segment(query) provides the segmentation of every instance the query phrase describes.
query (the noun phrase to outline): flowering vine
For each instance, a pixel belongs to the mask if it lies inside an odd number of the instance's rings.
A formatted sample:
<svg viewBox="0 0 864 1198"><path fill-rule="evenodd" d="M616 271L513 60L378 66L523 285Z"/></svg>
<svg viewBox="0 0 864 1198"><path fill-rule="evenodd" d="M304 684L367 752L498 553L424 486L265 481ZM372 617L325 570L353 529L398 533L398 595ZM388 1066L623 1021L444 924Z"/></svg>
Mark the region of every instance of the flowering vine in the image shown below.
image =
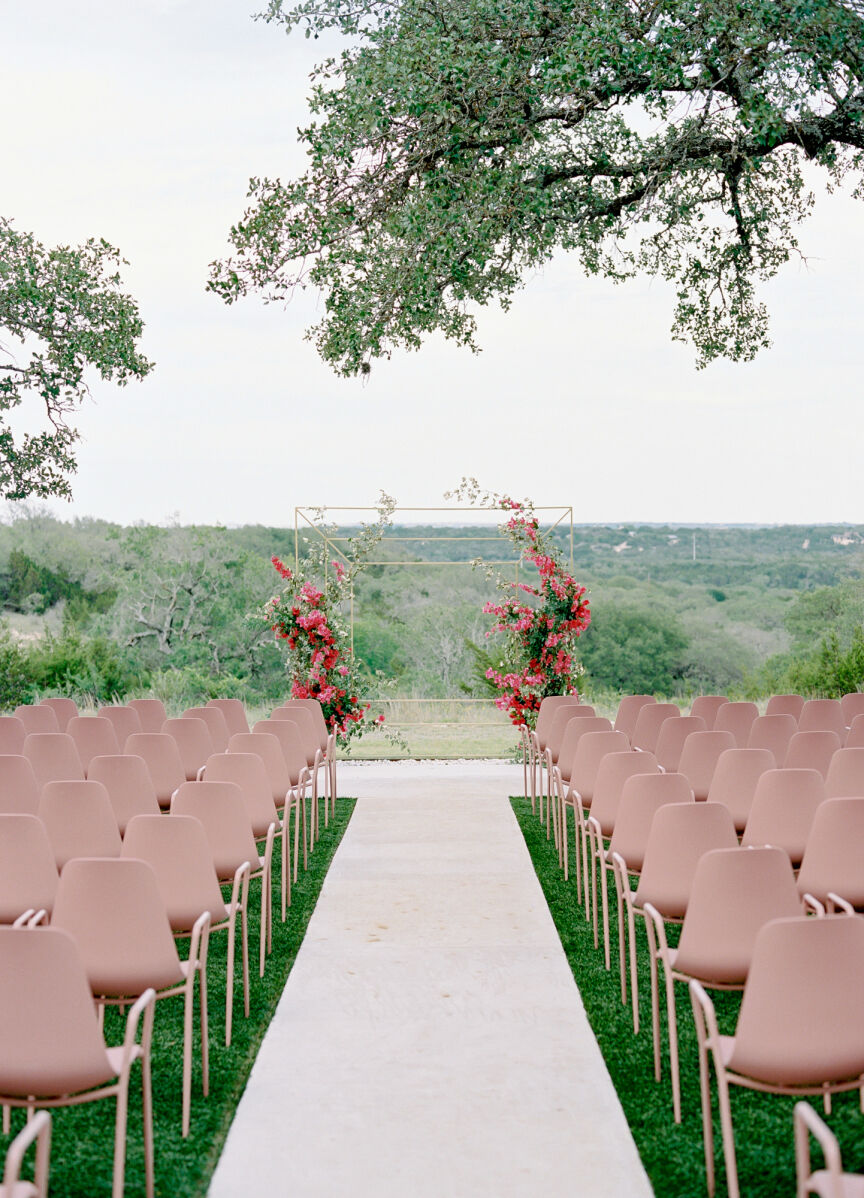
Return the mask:
<svg viewBox="0 0 864 1198"><path fill-rule="evenodd" d="M313 540L298 567L293 570L275 556L270 560L285 584L281 593L271 598L264 606L263 615L279 640L285 641L292 698L317 700L321 705L326 722L344 747L352 737L384 723L384 714L370 715L371 704L360 699L360 684L350 644L350 630L344 614L351 595L354 578L365 568L365 560L391 523L396 500L382 493L378 507L379 519L373 524L363 524L358 535L350 539L341 560L328 560L327 526L323 522L323 509L317 512L316 528L322 535Z"/></svg>
<svg viewBox="0 0 864 1198"><path fill-rule="evenodd" d="M498 589L507 596L498 602L486 602L483 611L495 619L486 638L499 634L503 636L499 665L486 668L485 676L497 692L496 706L507 713L514 724L534 725L541 700L548 695L575 693L583 670L575 655L577 638L588 627L591 617L586 591L565 568L560 554L547 534L542 533L530 499L519 502L507 496L481 490L475 479L463 479L460 487L446 497L478 503L510 513L500 529L519 552L521 560L536 567L539 577L536 585L505 579L492 567L477 558L473 565L484 565L488 577L496 577Z"/></svg>

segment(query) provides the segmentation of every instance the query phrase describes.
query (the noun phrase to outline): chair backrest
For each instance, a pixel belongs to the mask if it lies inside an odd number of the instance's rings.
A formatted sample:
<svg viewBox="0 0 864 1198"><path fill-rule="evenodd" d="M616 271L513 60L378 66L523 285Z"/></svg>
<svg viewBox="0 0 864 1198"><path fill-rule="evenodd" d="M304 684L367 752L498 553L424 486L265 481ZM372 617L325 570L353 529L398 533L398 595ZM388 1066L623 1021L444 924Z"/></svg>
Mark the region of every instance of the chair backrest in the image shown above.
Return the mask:
<svg viewBox="0 0 864 1198"><path fill-rule="evenodd" d="M29 759L20 754L1 754L0 759L0 813L24 813L36 815L39 803L41 788Z"/></svg>
<svg viewBox="0 0 864 1198"><path fill-rule="evenodd" d="M790 714L759 715L752 724L747 744L747 748L761 748L770 750L774 756L777 767L781 767L785 760L790 739L799 730L796 721Z"/></svg>
<svg viewBox="0 0 864 1198"><path fill-rule="evenodd" d="M650 901L664 918L681 919L687 911L692 882L699 860L710 849L737 849L738 843L731 815L726 808L713 803L675 802L659 808L652 821L646 843L635 901L638 907Z"/></svg>
<svg viewBox="0 0 864 1198"><path fill-rule="evenodd" d="M617 852L623 858L629 870L641 871L646 846L652 822L657 811L666 804L695 802L693 792L687 779L681 773L634 774L625 781L622 790L616 819L609 846L609 853Z"/></svg>
<svg viewBox="0 0 864 1198"><path fill-rule="evenodd" d="M656 702L655 696L646 694L623 695L619 702L614 723L614 731L623 731L632 741L639 712L644 705Z"/></svg>
<svg viewBox="0 0 864 1198"><path fill-rule="evenodd" d="M128 705L107 705L99 708L97 714L102 718L108 719L114 728L120 750L124 746L128 737L134 733L138 733L143 731L140 718L136 710Z"/></svg>
<svg viewBox="0 0 864 1198"><path fill-rule="evenodd" d="M690 733L684 743L678 765L678 771L687 777L694 791L696 799L701 801L706 799L719 757L725 751L736 747L735 738L730 731L711 731Z"/></svg>
<svg viewBox="0 0 864 1198"><path fill-rule="evenodd" d="M582 737L587 734L591 733L612 731L611 721L603 717L593 716L567 719L561 726L562 734L560 740L556 739L559 729L556 721L546 745L554 763L558 765L563 777L568 780L573 761ZM566 707L559 709L559 714L566 715L571 709ZM625 747L629 748L629 741Z"/></svg>
<svg viewBox="0 0 864 1198"><path fill-rule="evenodd" d="M707 730L713 730L717 713L722 706L729 701L728 696L716 695L700 695L693 698L689 715L701 717L705 722Z"/></svg>
<svg viewBox="0 0 864 1198"><path fill-rule="evenodd" d="M799 894L809 893L824 902L828 893L833 892L858 907L864 906L864 798L843 798L824 799L816 810L798 876Z"/></svg>
<svg viewBox="0 0 864 1198"><path fill-rule="evenodd" d="M854 797L864 797L864 747L848 747L836 750L831 760L825 780L825 793L828 798L849 796Z"/></svg>
<svg viewBox="0 0 864 1198"><path fill-rule="evenodd" d="M757 705L752 702L740 702L736 701L725 704L718 710L713 730L731 731L735 738L737 747L746 748L750 732L753 723L759 714Z"/></svg>
<svg viewBox="0 0 864 1198"><path fill-rule="evenodd" d="M228 914L221 891L205 829L198 818L182 815L157 815L136 815L130 820L123 843L122 856L145 860L152 867L173 932L190 931L203 911L208 911L214 924L225 920Z"/></svg>
<svg viewBox="0 0 864 1198"><path fill-rule="evenodd" d="M0 814L0 923L11 923L29 909L38 910L43 908L50 914L53 906L59 875L53 851L44 826L35 814Z"/></svg>
<svg viewBox="0 0 864 1198"><path fill-rule="evenodd" d="M598 771L603 758L611 753L620 753L629 751L629 740L624 732L611 730L588 731L578 739L568 774L570 788L577 793L583 806L592 805ZM559 763L564 773L563 750Z"/></svg>
<svg viewBox="0 0 864 1198"><path fill-rule="evenodd" d="M765 771L776 768L774 755L768 749L728 749L720 755L707 796L708 802L721 803L731 812L737 832L743 832L749 815L756 786L759 778Z"/></svg>
<svg viewBox="0 0 864 1198"><path fill-rule="evenodd" d="M263 720L255 723L253 727L253 733L263 733L274 735L280 743L285 759L292 785L296 785L302 771L308 767L307 752L302 733L297 724L290 720Z"/></svg>
<svg viewBox="0 0 864 1198"><path fill-rule="evenodd" d="M176 740L167 733L143 733L133 733L126 741L124 753L139 756L144 760L151 778L160 808L166 809L170 806L171 796L176 788L187 778Z"/></svg>
<svg viewBox="0 0 864 1198"><path fill-rule="evenodd" d="M639 711L631 740L633 747L645 751L654 752L662 723L669 718L681 718L681 712L674 703L657 703L643 705Z"/></svg>
<svg viewBox="0 0 864 1198"><path fill-rule="evenodd" d="M847 726L839 699L810 699L805 702L798 720L798 730L802 732L827 730L835 732L843 743L846 737Z"/></svg>
<svg viewBox="0 0 864 1198"><path fill-rule="evenodd" d="M315 699L291 699L281 705L281 709L303 708L311 712L319 740L319 746L322 752L326 752L329 736L329 731L321 703Z"/></svg>
<svg viewBox="0 0 864 1198"><path fill-rule="evenodd" d="M707 850L698 862L693 877L687 909L675 958L675 969L709 984L741 986L747 978L757 933L771 919L799 916L801 912L792 866L786 853L780 847L761 847L748 850L731 846Z"/></svg>
<svg viewBox="0 0 864 1198"><path fill-rule="evenodd" d="M152 867L145 860L118 858L75 858L62 869L51 924L70 933L78 944L92 992L96 996L116 997L138 995L148 987L158 990L181 981L184 976L173 935Z"/></svg>
<svg viewBox="0 0 864 1198"><path fill-rule="evenodd" d="M864 712L853 716L848 731L845 742L845 747L864 747Z"/></svg>
<svg viewBox="0 0 864 1198"><path fill-rule="evenodd" d="M91 762L88 777L90 781L98 781L105 786L120 833L124 834L131 819L137 815L159 815L160 808L152 778L145 762L141 757L133 754L95 756Z"/></svg>
<svg viewBox="0 0 864 1198"><path fill-rule="evenodd" d="M17 716L0 716L0 754L14 754L18 755L22 753L26 732L23 722Z"/></svg>
<svg viewBox="0 0 864 1198"><path fill-rule="evenodd" d="M265 766L274 803L280 808L284 805L287 793L292 785L291 778L280 741L275 735L266 732L258 733L232 733L228 749L228 753L252 753L259 756Z"/></svg>
<svg viewBox="0 0 864 1198"><path fill-rule="evenodd" d="M758 779L742 841L743 846L773 845L785 850L794 866L799 866L803 856L817 808L825 800L825 782L819 771L810 769L784 769L768 769Z"/></svg>
<svg viewBox="0 0 864 1198"><path fill-rule="evenodd" d="M636 774L660 774L659 766L653 754L627 751L607 754L600 761L595 779L591 807L592 818L598 822L603 836L611 836L617 816L622 790L626 780Z"/></svg>
<svg viewBox="0 0 864 1198"><path fill-rule="evenodd" d="M23 722L26 733L40 733L57 732L61 730L58 718L52 707L41 704L21 704L16 707L13 714Z"/></svg>
<svg viewBox="0 0 864 1198"><path fill-rule="evenodd" d="M836 751L842 747L840 737L833 731L819 730L821 731L797 731L790 740L783 766L787 768L810 768L817 769L826 778L831 759Z"/></svg>
<svg viewBox="0 0 864 1198"><path fill-rule="evenodd" d="M691 733L708 731L705 719L697 715L692 715L664 721L660 728L655 749L655 755L660 765L667 771L677 771L685 741Z"/></svg>
<svg viewBox="0 0 864 1198"><path fill-rule="evenodd" d="M183 718L195 718L202 719L207 727L213 747L213 752L223 752L227 750L227 746L230 735L229 729L224 715L219 708L204 706L197 706L186 709L183 713Z"/></svg>
<svg viewBox="0 0 864 1198"><path fill-rule="evenodd" d="M5 966L0 972L0 1092L12 1096L58 1097L111 1081L117 1074L109 1061L80 952L72 936L54 927L33 930L0 928L0 956Z"/></svg>
<svg viewBox="0 0 864 1198"><path fill-rule="evenodd" d="M864 948L864 919L837 916L814 919L800 916L769 921L758 932L739 1014L729 1068L773 1085L799 1085L850 1080L864 1073Z"/></svg>
<svg viewBox="0 0 864 1198"><path fill-rule="evenodd" d="M59 730L66 731L69 720L79 715L76 702L71 697L49 697L41 700L40 705L48 706L52 708L57 718Z"/></svg>
<svg viewBox="0 0 864 1198"><path fill-rule="evenodd" d="M158 698L129 700L128 706L137 713L141 723L141 731L157 733L161 731L162 726L168 716L163 702Z"/></svg>
<svg viewBox="0 0 864 1198"><path fill-rule="evenodd" d="M851 726L853 720L856 716L864 714L864 692L848 692L841 697L840 702L844 720L847 727Z"/></svg>
<svg viewBox="0 0 864 1198"><path fill-rule="evenodd" d="M262 759L257 753L228 752L212 755L207 761L203 778L207 781L229 781L237 784L242 793L256 839L266 836L269 826L275 823L278 828L279 822L269 777Z"/></svg>
<svg viewBox="0 0 864 1198"><path fill-rule="evenodd" d="M547 725L544 742L541 742L543 749L550 753L553 763L557 763L561 751L561 747L570 724L578 719L580 723L584 720L592 720L597 718L593 707L583 704L561 704L555 710L550 721ZM610 730L611 722L606 721ZM598 726L591 730L600 730Z"/></svg>
<svg viewBox="0 0 864 1198"><path fill-rule="evenodd" d="M67 731L74 741L86 776L92 758L99 755L117 754L121 751L113 723L105 717L85 717L75 716L70 719L67 726Z"/></svg>
<svg viewBox="0 0 864 1198"><path fill-rule="evenodd" d="M271 716L271 720L285 720L293 722L300 731L306 757L306 764L311 768L314 764L317 753L321 752L319 731L311 712L304 708L299 707L291 708L282 707L274 710Z"/></svg>
<svg viewBox="0 0 864 1198"><path fill-rule="evenodd" d="M181 717L166 720L163 724L162 732L173 737L177 745L187 781L194 781L197 777L198 772L215 749L206 724L203 720L192 717Z"/></svg>
<svg viewBox="0 0 864 1198"><path fill-rule="evenodd" d="M205 706L216 708L221 711L226 721L230 735L237 733L246 733L250 731L246 714L242 701L236 698L222 699L210 699Z"/></svg>
<svg viewBox="0 0 864 1198"><path fill-rule="evenodd" d="M558 695L554 696L547 696L541 701L535 726L535 733L539 742L541 749L545 749L552 722L558 709L563 706L580 706L580 701L578 695Z"/></svg>
<svg viewBox="0 0 864 1198"><path fill-rule="evenodd" d="M39 785L43 786L46 782L56 780L84 780L84 771L75 744L71 737L65 733L27 733L22 754L30 760Z"/></svg>
<svg viewBox="0 0 864 1198"><path fill-rule="evenodd" d="M258 868L259 857L248 813L240 787L235 783L227 781L185 782L177 791L172 801L172 814L189 815L199 819L204 826L216 872L221 880L231 879L239 865L247 861L251 863L253 870Z"/></svg>
<svg viewBox="0 0 864 1198"><path fill-rule="evenodd" d="M119 831L107 790L99 781L82 781L52 781L43 786L38 815L46 828L58 868L62 869L66 862L75 857L119 857L122 845Z"/></svg>
<svg viewBox="0 0 864 1198"><path fill-rule="evenodd" d="M769 697L766 707L766 714L788 714L793 716L797 722L804 704L804 698L796 694L781 694Z"/></svg>

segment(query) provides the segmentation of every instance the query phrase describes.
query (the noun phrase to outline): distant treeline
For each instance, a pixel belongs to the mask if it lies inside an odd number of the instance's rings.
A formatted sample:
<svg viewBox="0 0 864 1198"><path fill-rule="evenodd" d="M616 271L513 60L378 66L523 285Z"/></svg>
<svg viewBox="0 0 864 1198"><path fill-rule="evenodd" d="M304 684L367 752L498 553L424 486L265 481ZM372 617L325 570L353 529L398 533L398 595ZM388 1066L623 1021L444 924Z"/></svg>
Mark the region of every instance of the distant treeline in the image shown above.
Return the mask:
<svg viewBox="0 0 864 1198"><path fill-rule="evenodd" d="M284 657L257 612L279 583L268 559L295 560L295 530L262 526L122 526L95 520L64 522L38 512L19 511L0 526L0 704L4 707L61 688L99 701L141 692L155 692L177 707L217 694L237 694L256 704L272 702L285 692ZM857 526L665 526L661 525L573 526L573 571L590 590L594 620L581 642L587 694L637 690L678 697L706 690L752 696L787 688L828 695L864 685L864 528ZM353 613L354 649L373 692L379 675L395 678L398 693L432 698L487 693L482 670L497 654L481 607L495 590L469 563L477 557L510 561L512 548L492 527L404 525L393 527L376 551L378 560L359 581ZM553 539L569 560L571 544L569 522L556 527ZM301 559L314 532L306 528L298 540Z"/></svg>

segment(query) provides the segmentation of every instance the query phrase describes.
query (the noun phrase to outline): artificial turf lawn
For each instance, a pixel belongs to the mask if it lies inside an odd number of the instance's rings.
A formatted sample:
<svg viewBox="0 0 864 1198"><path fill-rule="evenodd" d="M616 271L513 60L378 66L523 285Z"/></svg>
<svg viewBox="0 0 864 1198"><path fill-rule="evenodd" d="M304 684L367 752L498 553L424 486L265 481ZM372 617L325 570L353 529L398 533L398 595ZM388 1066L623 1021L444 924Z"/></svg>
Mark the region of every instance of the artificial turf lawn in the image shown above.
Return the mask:
<svg viewBox="0 0 864 1198"><path fill-rule="evenodd" d="M511 800L537 874L591 1023L657 1198L689 1198L706 1194L696 1037L689 997L685 985L676 982L682 1100L682 1124L674 1125L665 1030L665 992L661 992L661 1026L663 1030L663 1080L658 1084L654 1079L647 941L642 920L636 920L639 955L640 1033L634 1036L629 994L626 1007L620 1000L614 882L610 886L611 971L604 970L602 947L593 948L593 931L577 899L572 847L570 880L565 883L554 846L524 797ZM793 1129L793 1098L755 1092L733 1085L730 1090L741 1194L751 1198L777 1198L796 1193ZM810 1100L840 1141L845 1169L864 1171L864 1120L856 1091L832 1096L832 1115L826 1117L820 1100ZM741 996L733 992L712 991L721 1033L733 1033ZM718 1198L727 1194L719 1120L715 1096L714 1143ZM813 1145L812 1164L820 1163L819 1151ZM668 926L670 945L677 941L676 931ZM590 1112L573 1112L576 1118L590 1118ZM712 1070L712 1097L716 1094Z"/></svg>
<svg viewBox="0 0 864 1198"><path fill-rule="evenodd" d="M260 898L259 881L250 886L249 915L250 973L250 1017L244 1018L239 963L235 976L232 1042L229 1049L224 1046L225 985L227 934L211 935L208 959L208 1007L210 1023L210 1093L206 1099L201 1092L197 999L194 1032L191 1125L190 1137L182 1139L180 1127L183 1027L183 997L161 1000L156 1003L152 1055L156 1193L172 1197L204 1195L260 1045L297 954L334 853L344 833L354 807L354 799L340 798L327 830L322 827L306 872L301 869L284 925L279 910L281 848L276 843L273 860L273 952L267 959L264 978L258 976ZM115 1101L110 1099L54 1111L49 1186L51 1198L107 1198L111 1195ZM141 1116L140 1068L133 1067L130 1090L125 1194L131 1196L145 1193ZM121 1044L126 1018L110 1007L106 1012L105 1033L108 1044ZM23 1125L23 1111L13 1112L12 1134ZM0 1161L11 1138L0 1136ZM186 956L188 941L179 941L181 955ZM240 955L238 928L237 961Z"/></svg>

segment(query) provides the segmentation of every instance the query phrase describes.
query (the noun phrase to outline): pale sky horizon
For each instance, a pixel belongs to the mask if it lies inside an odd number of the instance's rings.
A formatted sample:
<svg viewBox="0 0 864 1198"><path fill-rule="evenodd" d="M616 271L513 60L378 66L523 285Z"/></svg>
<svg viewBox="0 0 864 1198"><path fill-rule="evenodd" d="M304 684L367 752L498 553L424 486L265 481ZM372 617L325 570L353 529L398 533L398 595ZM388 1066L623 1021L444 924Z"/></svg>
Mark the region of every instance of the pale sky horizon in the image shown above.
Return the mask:
<svg viewBox="0 0 864 1198"><path fill-rule="evenodd" d="M338 379L302 335L315 318L321 300L307 291L285 309L248 298L229 308L205 290L209 262L226 254L228 227L242 215L249 176L295 176L304 166L296 129L308 121L305 102L312 63L337 48L251 20L255 0L143 0L131 7L112 0L46 0L38 5L3 4L5 88L18 107L4 129L4 215L48 245L105 237L128 259L123 286L137 299L146 327L140 348L157 363L150 378L122 389L92 381L93 399L77 418L82 436L71 504L51 500L47 508L62 518L93 516L114 521L292 525L297 504L373 504L382 489L407 506L444 505L443 495L468 474L492 490L530 496L538 504L573 504L576 523L864 523L858 447L864 351L860 317L864 287L861 203L818 186L815 212L799 235L808 264L790 263L765 290L774 344L751 364L717 363L697 373L692 348L670 340L671 288L648 278L619 286L582 276L575 260L562 255L528 281L507 314L493 307L479 313L479 356L434 338L415 353L396 352L364 381Z"/></svg>

